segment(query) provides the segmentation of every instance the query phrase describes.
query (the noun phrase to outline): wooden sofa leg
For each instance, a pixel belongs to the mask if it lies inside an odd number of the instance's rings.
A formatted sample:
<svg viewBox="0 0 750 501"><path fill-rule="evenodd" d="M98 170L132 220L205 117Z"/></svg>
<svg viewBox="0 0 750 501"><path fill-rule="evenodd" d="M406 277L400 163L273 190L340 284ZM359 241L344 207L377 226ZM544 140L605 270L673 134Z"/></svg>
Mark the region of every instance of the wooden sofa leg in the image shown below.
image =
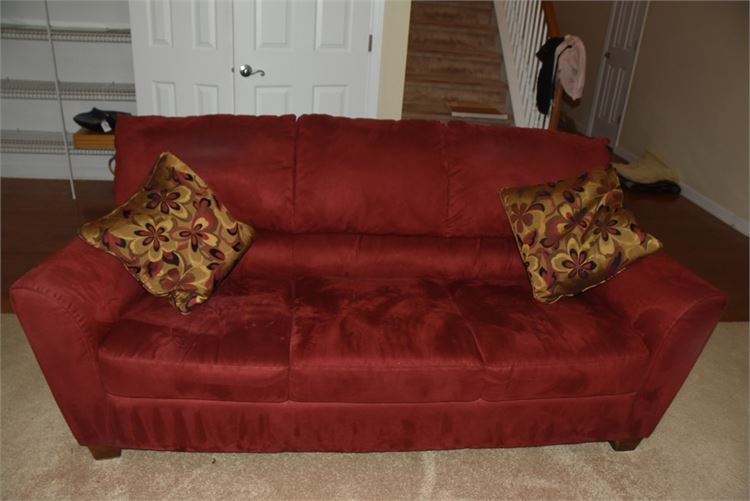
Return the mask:
<svg viewBox="0 0 750 501"><path fill-rule="evenodd" d="M100 460L111 459L116 458L121 456L122 449L118 448L109 446L87 446L91 454L95 460Z"/></svg>
<svg viewBox="0 0 750 501"><path fill-rule="evenodd" d="M631 451L635 450L642 440L642 438L633 438L629 439L608 441L613 450L620 452Z"/></svg>

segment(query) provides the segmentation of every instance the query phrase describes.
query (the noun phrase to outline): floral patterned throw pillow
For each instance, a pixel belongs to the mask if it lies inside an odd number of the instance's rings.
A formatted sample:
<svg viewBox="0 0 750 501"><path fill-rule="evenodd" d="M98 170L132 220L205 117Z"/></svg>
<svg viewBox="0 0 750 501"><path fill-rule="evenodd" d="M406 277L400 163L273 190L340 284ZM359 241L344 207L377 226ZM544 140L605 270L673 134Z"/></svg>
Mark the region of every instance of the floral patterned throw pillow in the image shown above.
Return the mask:
<svg viewBox="0 0 750 501"><path fill-rule="evenodd" d="M213 291L249 248L256 233L250 225L235 220L204 181L188 166L171 153L165 152L160 155L150 176L143 187L121 206L101 218L83 225L79 230L80 237L86 242L118 258L147 291L159 297L166 297L182 314L188 314L195 305L205 302Z"/></svg>
<svg viewBox="0 0 750 501"><path fill-rule="evenodd" d="M574 295L600 284L623 270L638 259L662 248L659 241L639 228L630 212L622 207L623 195L616 172L612 167L606 167L587 172L575 178L533 186L501 189L500 195L531 283L534 297L539 301L551 303L563 296Z"/></svg>

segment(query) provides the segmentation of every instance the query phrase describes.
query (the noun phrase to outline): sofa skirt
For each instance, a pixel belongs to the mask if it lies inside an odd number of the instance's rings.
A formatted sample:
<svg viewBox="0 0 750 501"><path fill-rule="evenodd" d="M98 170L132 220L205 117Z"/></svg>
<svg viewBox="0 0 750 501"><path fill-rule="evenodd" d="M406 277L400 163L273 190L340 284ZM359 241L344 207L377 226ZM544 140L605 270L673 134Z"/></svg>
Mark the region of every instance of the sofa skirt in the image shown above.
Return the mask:
<svg viewBox="0 0 750 501"><path fill-rule="evenodd" d="M220 452L339 451L343 452L400 451L532 446L623 439L632 437L628 424L635 393L619 395L493 402L478 400L470 402L374 404L286 402L280 403L244 403L196 400L131 398L108 395L110 443L85 445L109 445L121 448L163 450Z"/></svg>

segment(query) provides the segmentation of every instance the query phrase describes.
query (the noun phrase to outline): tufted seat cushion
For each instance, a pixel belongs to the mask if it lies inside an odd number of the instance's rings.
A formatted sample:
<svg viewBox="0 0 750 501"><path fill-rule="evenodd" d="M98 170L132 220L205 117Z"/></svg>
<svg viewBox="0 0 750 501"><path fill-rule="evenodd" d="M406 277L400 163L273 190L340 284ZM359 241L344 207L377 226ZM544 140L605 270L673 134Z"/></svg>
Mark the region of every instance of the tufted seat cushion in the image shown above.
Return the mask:
<svg viewBox="0 0 750 501"><path fill-rule="evenodd" d="M318 402L412 402L469 401L480 398L482 383L482 363L472 335L452 301L442 282L425 279L304 278L295 283L295 322L291 346L290 398L294 400Z"/></svg>
<svg viewBox="0 0 750 501"><path fill-rule="evenodd" d="M484 362L485 378L482 398L490 401L622 394L638 390L645 376L649 358L649 352L640 334L614 313L607 305L587 293L552 304L542 304L532 298L528 283L513 285L495 282L457 281L450 285L452 295L468 325L474 334Z"/></svg>
<svg viewBox="0 0 750 501"><path fill-rule="evenodd" d="M301 277L286 280L240 274L231 276L210 301L185 318L159 298L144 295L112 329L99 348L99 359L104 387L110 393L123 396L264 402L280 401L369 403L489 401L623 394L638 390L646 371L649 353L640 335L587 293L552 305L534 301L525 281L484 281L417 278Z"/></svg>
<svg viewBox="0 0 750 501"><path fill-rule="evenodd" d="M241 401L287 401L288 359L289 336L291 329L291 283L285 280L256 278L249 280L232 275L216 292L208 302L195 309L189 316L182 316L165 300L144 294L113 327L99 348L99 361L104 386L107 392L120 396Z"/></svg>

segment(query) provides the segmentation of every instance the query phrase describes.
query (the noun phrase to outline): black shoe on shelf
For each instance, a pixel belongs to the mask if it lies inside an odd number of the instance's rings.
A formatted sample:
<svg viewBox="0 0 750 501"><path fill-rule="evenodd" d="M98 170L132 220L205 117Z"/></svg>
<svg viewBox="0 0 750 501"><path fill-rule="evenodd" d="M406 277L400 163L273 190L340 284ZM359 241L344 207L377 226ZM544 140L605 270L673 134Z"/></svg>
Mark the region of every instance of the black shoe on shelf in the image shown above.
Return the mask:
<svg viewBox="0 0 750 501"><path fill-rule="evenodd" d="M78 114L74 117L74 121L80 126L84 128L95 132L106 133L114 131L116 124L117 115L130 115L128 113L117 111L104 111L94 107L91 111Z"/></svg>

